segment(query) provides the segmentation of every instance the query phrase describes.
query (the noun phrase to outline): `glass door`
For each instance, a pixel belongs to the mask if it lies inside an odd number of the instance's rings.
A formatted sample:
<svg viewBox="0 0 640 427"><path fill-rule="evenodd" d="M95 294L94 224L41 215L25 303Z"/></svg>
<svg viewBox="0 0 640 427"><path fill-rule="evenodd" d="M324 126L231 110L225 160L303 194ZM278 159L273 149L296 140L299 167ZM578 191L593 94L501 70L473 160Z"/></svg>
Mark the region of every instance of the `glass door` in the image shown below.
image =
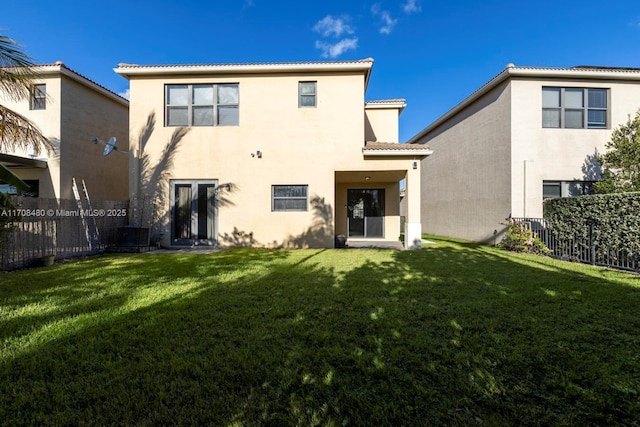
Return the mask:
<svg viewBox="0 0 640 427"><path fill-rule="evenodd" d="M215 234L215 219L216 197L216 185L211 183L201 183L197 185L198 196L197 205L197 239L199 244L211 245L215 244L216 235Z"/></svg>
<svg viewBox="0 0 640 427"><path fill-rule="evenodd" d="M216 245L216 193L217 181L181 181L173 180L171 184L172 208L171 229L172 233L171 239L173 245Z"/></svg>
<svg viewBox="0 0 640 427"><path fill-rule="evenodd" d="M172 229L172 243L177 244L190 244L192 232L192 221L191 217L192 209L192 184L179 184L175 183L173 193L174 197Z"/></svg>
<svg viewBox="0 0 640 427"><path fill-rule="evenodd" d="M384 238L384 189L347 189L348 211L347 215L348 221L348 235L351 237L376 238Z"/></svg>

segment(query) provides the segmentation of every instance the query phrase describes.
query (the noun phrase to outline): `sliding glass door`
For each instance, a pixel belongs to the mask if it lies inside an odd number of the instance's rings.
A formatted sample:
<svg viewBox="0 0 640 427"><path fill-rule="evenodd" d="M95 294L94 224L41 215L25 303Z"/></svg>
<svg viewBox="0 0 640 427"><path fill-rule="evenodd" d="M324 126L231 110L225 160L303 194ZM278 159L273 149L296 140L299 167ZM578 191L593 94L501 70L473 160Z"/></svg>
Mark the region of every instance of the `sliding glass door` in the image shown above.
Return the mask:
<svg viewBox="0 0 640 427"><path fill-rule="evenodd" d="M348 233L350 237L377 238L384 238L384 205L385 193L384 189L347 189L348 211L347 215L348 221Z"/></svg>

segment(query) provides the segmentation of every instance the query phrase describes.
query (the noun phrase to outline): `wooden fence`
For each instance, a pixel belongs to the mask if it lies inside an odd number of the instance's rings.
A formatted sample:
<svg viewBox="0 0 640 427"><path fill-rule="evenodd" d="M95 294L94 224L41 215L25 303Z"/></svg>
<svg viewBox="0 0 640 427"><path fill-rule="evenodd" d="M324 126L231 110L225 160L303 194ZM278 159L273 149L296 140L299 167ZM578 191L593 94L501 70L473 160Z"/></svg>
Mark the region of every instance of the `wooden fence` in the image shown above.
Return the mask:
<svg viewBox="0 0 640 427"><path fill-rule="evenodd" d="M36 265L51 257L57 260L100 253L109 246L116 243L118 228L127 225L128 201L91 201L90 208L86 202L80 207L76 200L31 198L17 198L12 199L17 209L11 210L0 210L0 216L15 218L10 231L0 235L3 240L0 244L0 270L9 270Z"/></svg>
<svg viewBox="0 0 640 427"><path fill-rule="evenodd" d="M617 248L601 247L596 245L595 241L591 238L594 234L592 229L586 234L590 237L584 238L578 237L571 239L566 239L562 240L555 237L553 231L547 224L543 218L511 218L514 222L523 226L532 231L534 237L538 237L551 251L550 255L556 258L629 271L640 272L640 254L633 253Z"/></svg>

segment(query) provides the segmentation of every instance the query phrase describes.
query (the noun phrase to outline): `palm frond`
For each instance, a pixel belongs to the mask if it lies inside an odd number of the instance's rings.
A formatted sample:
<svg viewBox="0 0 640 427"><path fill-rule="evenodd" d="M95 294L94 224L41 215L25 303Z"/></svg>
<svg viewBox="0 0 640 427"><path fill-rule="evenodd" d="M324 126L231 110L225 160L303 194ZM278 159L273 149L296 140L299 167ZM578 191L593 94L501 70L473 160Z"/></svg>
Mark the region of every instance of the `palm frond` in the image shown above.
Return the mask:
<svg viewBox="0 0 640 427"><path fill-rule="evenodd" d="M13 152L23 150L33 149L36 155L44 149L47 153L51 153L53 147L51 143L41 132L36 125L23 116L1 105L0 106L0 152Z"/></svg>
<svg viewBox="0 0 640 427"><path fill-rule="evenodd" d="M34 80L38 78L38 74L33 61L27 54L23 52L20 45L14 40L6 36L0 34L0 89L6 97L14 101L23 99L28 96L32 88Z"/></svg>
<svg viewBox="0 0 640 427"><path fill-rule="evenodd" d="M29 185L24 182L18 177L14 174L10 170L0 163L0 180L21 190L27 190L30 188Z"/></svg>

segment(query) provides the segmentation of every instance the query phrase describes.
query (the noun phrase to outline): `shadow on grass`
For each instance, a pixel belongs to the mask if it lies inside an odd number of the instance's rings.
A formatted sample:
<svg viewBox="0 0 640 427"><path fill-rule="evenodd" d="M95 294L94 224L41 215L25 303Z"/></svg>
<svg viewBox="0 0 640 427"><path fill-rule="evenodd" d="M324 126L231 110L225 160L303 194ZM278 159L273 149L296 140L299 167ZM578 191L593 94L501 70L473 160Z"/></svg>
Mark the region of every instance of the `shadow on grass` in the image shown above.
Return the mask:
<svg viewBox="0 0 640 427"><path fill-rule="evenodd" d="M211 255L162 255L112 256L50 268L3 275L0 296L2 301L1 418L11 423L98 424L327 425L515 425L633 425L640 416L640 341L637 337L639 290L627 275L568 265L540 258L512 256L487 247L451 241L440 241L421 251L262 250L238 248Z"/></svg>

